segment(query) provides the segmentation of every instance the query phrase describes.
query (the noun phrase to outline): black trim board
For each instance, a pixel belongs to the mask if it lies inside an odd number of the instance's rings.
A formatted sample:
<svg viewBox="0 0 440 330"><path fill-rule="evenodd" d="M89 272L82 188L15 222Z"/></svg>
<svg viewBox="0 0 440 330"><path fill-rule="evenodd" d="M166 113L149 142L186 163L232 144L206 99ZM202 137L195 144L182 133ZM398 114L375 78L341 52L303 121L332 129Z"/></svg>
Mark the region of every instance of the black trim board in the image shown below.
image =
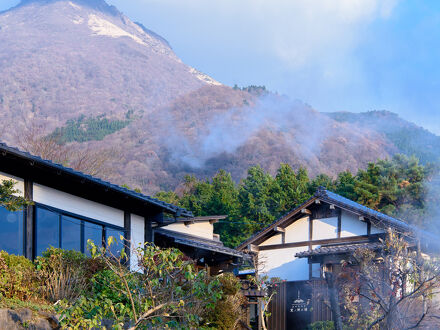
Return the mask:
<svg viewBox="0 0 440 330"><path fill-rule="evenodd" d="M304 241L291 243L259 246L259 251L268 250L280 249L298 247L318 245L333 244L337 244L353 242L371 241L375 241L384 236L384 234L374 234L372 235L364 235L348 237L340 238L329 239L315 240Z"/></svg>
<svg viewBox="0 0 440 330"><path fill-rule="evenodd" d="M0 142L0 171L10 175L30 180L30 181L80 197L117 208L121 204L121 200L124 200L124 208L135 214L143 216L160 211L165 211L170 213L177 217L181 216L188 217L193 217L192 213L182 208L130 190L63 166L8 146Z"/></svg>
<svg viewBox="0 0 440 330"><path fill-rule="evenodd" d="M34 205L29 205L24 208L23 216L24 214L24 229L25 227L24 234L24 256L29 259L33 260L35 256L34 255L34 248L33 250L34 242L34 216L35 210ZM33 201L33 182L29 180L25 179L24 182L24 197L29 201Z"/></svg>
<svg viewBox="0 0 440 330"><path fill-rule="evenodd" d="M110 228L124 232L125 232L125 228L120 226L114 225L110 223L98 220L84 216L74 213L61 209L44 204L36 202L35 203L35 207L38 207L53 211L62 215L63 215L75 218L92 223L94 223L98 225L102 225Z"/></svg>

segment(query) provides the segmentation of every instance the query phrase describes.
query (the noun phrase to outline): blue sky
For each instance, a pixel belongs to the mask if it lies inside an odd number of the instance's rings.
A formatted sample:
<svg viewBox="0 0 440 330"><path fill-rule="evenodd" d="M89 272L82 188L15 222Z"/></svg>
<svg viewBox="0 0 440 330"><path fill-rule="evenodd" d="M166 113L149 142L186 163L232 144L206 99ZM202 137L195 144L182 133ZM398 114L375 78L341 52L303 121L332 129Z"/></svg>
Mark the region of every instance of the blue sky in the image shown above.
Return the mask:
<svg viewBox="0 0 440 330"><path fill-rule="evenodd" d="M357 112L378 109L388 109L440 135L440 1L408 0L186 0L108 0L131 18L142 23L168 40L179 57L188 64L229 85L265 85L270 89L304 101L320 111L352 111ZM18 2L10 0L0 0L0 10L5 9Z"/></svg>

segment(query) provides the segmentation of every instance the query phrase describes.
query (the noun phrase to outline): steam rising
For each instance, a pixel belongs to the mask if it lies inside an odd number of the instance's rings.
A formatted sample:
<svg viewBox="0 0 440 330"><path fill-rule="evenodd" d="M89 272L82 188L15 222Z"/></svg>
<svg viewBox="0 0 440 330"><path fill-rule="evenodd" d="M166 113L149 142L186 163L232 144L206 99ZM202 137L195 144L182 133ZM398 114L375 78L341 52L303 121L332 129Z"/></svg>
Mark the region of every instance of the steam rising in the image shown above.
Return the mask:
<svg viewBox="0 0 440 330"><path fill-rule="evenodd" d="M255 106L248 106L232 109L225 113L216 114L210 119L194 134L189 139L177 130L172 130L165 141L166 147L171 151L173 160L182 162L195 169L202 168L207 160L225 153L233 153L251 139L256 136L264 129L278 135L284 144L289 146L306 159L314 155L319 154L322 143L326 137L330 120L326 118L299 101L294 101L274 95L260 97ZM168 114L167 121L172 120Z"/></svg>

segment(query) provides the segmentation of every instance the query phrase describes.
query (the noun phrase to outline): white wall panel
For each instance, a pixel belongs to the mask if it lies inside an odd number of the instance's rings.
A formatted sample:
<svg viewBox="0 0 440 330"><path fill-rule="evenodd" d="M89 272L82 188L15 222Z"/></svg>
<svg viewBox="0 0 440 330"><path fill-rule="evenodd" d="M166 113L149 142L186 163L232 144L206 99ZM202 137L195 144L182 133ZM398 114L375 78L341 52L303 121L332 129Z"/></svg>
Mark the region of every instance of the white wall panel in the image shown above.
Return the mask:
<svg viewBox="0 0 440 330"><path fill-rule="evenodd" d="M196 222L192 224L185 225L184 223L176 223L168 225L162 228L169 230L182 233L196 236L211 240L213 239L214 229L213 224L209 223L209 221L204 222Z"/></svg>
<svg viewBox="0 0 440 330"><path fill-rule="evenodd" d="M367 235L367 223L359 220L359 216L350 212L342 211L341 220L341 237L350 237L354 236Z"/></svg>
<svg viewBox="0 0 440 330"><path fill-rule="evenodd" d="M315 240L326 239L330 239L337 238L338 218L336 217L331 217L333 218L318 219L314 219L313 222L313 228L312 239Z"/></svg>
<svg viewBox="0 0 440 330"><path fill-rule="evenodd" d="M304 217L300 219L299 219L287 227L285 229L285 242L288 243L307 241L309 240L309 217Z"/></svg>
<svg viewBox="0 0 440 330"><path fill-rule="evenodd" d="M2 172L0 172L0 182L2 182L4 180L12 180L16 181L15 189L19 190L20 192L20 193L16 195L20 196L24 196L24 179L13 176Z"/></svg>
<svg viewBox="0 0 440 330"><path fill-rule="evenodd" d="M144 244L144 229L145 231L144 217L139 216L137 215L131 214L131 245L133 249L135 249ZM138 259L136 254L132 249L130 261L130 265L132 270L137 270Z"/></svg>
<svg viewBox="0 0 440 330"><path fill-rule="evenodd" d="M274 233L275 235L269 238L265 241L258 246L261 246L271 245L278 244L282 244L282 234L280 233Z"/></svg>
<svg viewBox="0 0 440 330"><path fill-rule="evenodd" d="M117 226L124 227L124 212L120 210L88 200L69 194L38 184L34 184L33 188L34 200L36 202L50 206L76 214L94 219Z"/></svg>
<svg viewBox="0 0 440 330"><path fill-rule="evenodd" d="M260 272L269 276L268 278L277 277L287 281L292 281L309 280L309 268L307 258L296 258L295 254L299 252L307 251L309 247L299 247L297 248L291 248L279 249L260 251L258 256L260 265Z"/></svg>

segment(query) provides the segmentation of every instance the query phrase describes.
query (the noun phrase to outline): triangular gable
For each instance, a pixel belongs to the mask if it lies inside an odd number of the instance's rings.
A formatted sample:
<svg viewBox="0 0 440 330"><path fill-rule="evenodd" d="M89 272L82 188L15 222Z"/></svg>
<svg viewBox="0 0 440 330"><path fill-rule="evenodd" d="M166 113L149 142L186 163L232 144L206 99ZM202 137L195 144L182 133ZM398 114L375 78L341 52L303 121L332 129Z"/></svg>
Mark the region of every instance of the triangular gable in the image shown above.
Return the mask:
<svg viewBox="0 0 440 330"><path fill-rule="evenodd" d="M270 237L276 234L276 229L286 227L298 219L304 216L307 211L307 207L315 204L324 203L328 204L356 215L361 219L362 217L371 222L373 226L383 229L392 228L401 232L410 233L414 232L416 228L412 227L401 220L394 218L374 210L320 187L316 192L314 196L301 205L291 211L277 220L267 227L263 229L241 244L236 248L239 250L243 250L252 244L258 245Z"/></svg>

